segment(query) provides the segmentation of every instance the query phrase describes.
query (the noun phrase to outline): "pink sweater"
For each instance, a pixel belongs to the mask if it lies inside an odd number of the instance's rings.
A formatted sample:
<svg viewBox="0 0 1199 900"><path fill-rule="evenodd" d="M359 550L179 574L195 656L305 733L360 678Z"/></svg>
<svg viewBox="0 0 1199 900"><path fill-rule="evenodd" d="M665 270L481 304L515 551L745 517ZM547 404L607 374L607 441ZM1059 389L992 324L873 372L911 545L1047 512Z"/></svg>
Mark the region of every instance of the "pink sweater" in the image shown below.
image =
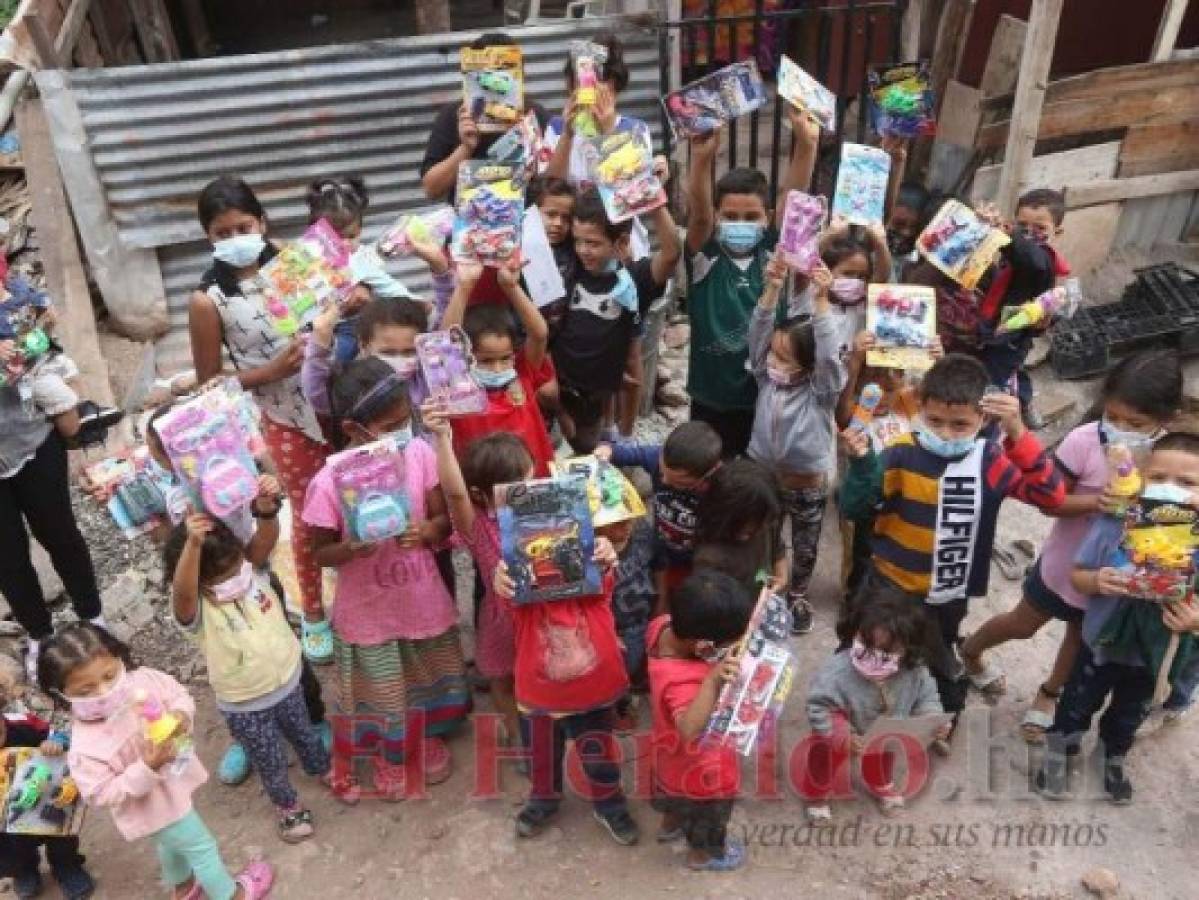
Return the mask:
<svg viewBox="0 0 1199 900"><path fill-rule="evenodd" d="M130 707L103 721L83 721L73 718L68 765L84 800L90 805L110 807L114 823L125 838L130 841L151 835L178 821L191 811L193 792L207 780L207 773L193 753L182 773L174 774L170 763L156 773L142 761L140 751L141 725L134 710ZM185 688L164 672L142 667L128 673L130 698L139 690L160 700L165 708L194 720L195 704Z"/></svg>

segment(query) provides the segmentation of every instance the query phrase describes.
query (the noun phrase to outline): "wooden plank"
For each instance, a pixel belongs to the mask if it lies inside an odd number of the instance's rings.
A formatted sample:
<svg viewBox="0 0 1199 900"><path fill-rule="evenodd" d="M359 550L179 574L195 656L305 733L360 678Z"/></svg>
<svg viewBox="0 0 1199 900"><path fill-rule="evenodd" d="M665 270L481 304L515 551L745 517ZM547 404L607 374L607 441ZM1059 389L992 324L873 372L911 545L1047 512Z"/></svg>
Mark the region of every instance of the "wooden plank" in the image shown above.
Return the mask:
<svg viewBox="0 0 1199 900"><path fill-rule="evenodd" d="M972 17L974 4L973 0L946 0L941 16L932 58L930 64L930 80L939 108L943 105L945 87L951 78L956 75L959 56L969 30L969 23Z"/></svg>
<svg viewBox="0 0 1199 900"><path fill-rule="evenodd" d="M1048 86L1045 104L1075 100L1090 99L1107 100L1129 93L1194 86L1199 80L1199 56L1156 63L1144 63L1098 69L1091 72L1054 81ZM1011 94L984 99L984 110L1003 109L1010 106L1014 98Z"/></svg>
<svg viewBox="0 0 1199 900"><path fill-rule="evenodd" d="M197 57L207 57L215 54L217 47L212 37L204 7L203 0L181 0L178 4L181 8L184 22L191 41L193 53Z"/></svg>
<svg viewBox="0 0 1199 900"><path fill-rule="evenodd" d="M989 97L1014 93L1027 30L1027 23L1008 14L1001 15L994 31L986 63L979 87L984 97Z"/></svg>
<svg viewBox="0 0 1199 900"><path fill-rule="evenodd" d="M91 6L91 0L71 0L64 16L63 21L56 40L55 47L60 60L69 61L73 54L83 32Z"/></svg>
<svg viewBox="0 0 1199 900"><path fill-rule="evenodd" d="M1199 121L1187 121L1179 124L1165 125L1133 126L1126 133L1122 146L1118 174L1122 177L1128 177L1199 168Z"/></svg>
<svg viewBox="0 0 1199 900"><path fill-rule="evenodd" d="M1150 59L1155 62L1169 59L1174 51L1179 33L1188 5L1188 0L1167 0L1166 8L1163 12L1152 50Z"/></svg>
<svg viewBox="0 0 1199 900"><path fill-rule="evenodd" d="M981 91L951 79L946 86L941 115L937 123L937 141L965 147L973 147L977 135L981 115L980 111Z"/></svg>
<svg viewBox="0 0 1199 900"><path fill-rule="evenodd" d="M128 0L130 10L146 61L151 63L171 61L179 59L179 52L169 14L162 0Z"/></svg>
<svg viewBox="0 0 1199 900"><path fill-rule="evenodd" d="M1068 209L1090 206L1117 201L1199 190L1199 169L1186 171L1126 178L1120 178L1066 186L1066 204Z"/></svg>
<svg viewBox="0 0 1199 900"><path fill-rule="evenodd" d="M1025 180L1018 186L1018 192L1022 193L1035 187L1055 188L1064 184L1076 184L1113 179L1116 175L1120 157L1121 143L1114 141L1036 157L1031 160ZM975 202L994 200L997 191L1003 166L998 164L979 168L975 174L971 198Z"/></svg>
<svg viewBox="0 0 1199 900"><path fill-rule="evenodd" d="M1033 0L1024 50L1021 62L1012 116L1013 125L1008 131L1003 168L995 202L1003 213L1012 214L1019 191L1019 185L1025 182L1028 167L1033 156L1038 133L1038 127L1064 0Z"/></svg>
<svg viewBox="0 0 1199 900"><path fill-rule="evenodd" d="M905 11L901 22L900 45L900 58L904 60L914 60L920 58L922 25L925 4L923 0L910 0Z"/></svg>
<svg viewBox="0 0 1199 900"><path fill-rule="evenodd" d="M25 18L25 24L36 52L39 66L45 69L60 68L60 58L46 25L43 21L40 12L30 12Z"/></svg>
<svg viewBox="0 0 1199 900"><path fill-rule="evenodd" d="M1069 262L1074 275L1084 275L1105 262L1113 247L1124 204L1115 202L1068 211L1063 221L1061 234L1055 241L1055 246Z"/></svg>

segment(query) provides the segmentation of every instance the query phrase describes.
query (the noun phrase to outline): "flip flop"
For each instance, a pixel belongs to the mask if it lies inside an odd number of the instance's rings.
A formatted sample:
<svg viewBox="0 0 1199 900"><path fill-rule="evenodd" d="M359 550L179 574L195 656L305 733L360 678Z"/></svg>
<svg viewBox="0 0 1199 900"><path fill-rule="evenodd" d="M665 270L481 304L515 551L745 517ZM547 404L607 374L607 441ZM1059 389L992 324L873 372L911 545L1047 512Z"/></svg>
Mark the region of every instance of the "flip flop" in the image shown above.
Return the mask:
<svg viewBox="0 0 1199 900"><path fill-rule="evenodd" d="M1011 581L1016 581L1020 579L1024 568L1016 559L1013 553L1008 549L996 546L992 551L992 561L998 567L1005 578Z"/></svg>
<svg viewBox="0 0 1199 900"><path fill-rule="evenodd" d="M1019 538L1010 542L1009 546L1014 551L1027 557L1029 561L1034 561L1037 557L1037 549L1035 544L1031 540L1024 538Z"/></svg>
<svg viewBox="0 0 1199 900"><path fill-rule="evenodd" d="M746 850L744 845L738 841L730 838L726 843L724 855L720 857L711 857L702 863L687 862L687 867L694 871L729 872L738 869L744 864L746 857Z"/></svg>

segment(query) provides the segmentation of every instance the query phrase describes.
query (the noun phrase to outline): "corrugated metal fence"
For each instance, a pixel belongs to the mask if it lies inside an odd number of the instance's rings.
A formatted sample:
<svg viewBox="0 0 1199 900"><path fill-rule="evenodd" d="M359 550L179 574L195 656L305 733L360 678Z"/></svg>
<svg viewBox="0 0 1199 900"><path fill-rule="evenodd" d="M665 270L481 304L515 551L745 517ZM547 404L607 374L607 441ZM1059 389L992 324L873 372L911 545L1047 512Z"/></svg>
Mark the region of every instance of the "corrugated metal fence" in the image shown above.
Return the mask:
<svg viewBox="0 0 1199 900"><path fill-rule="evenodd" d="M354 174L365 177L372 196L365 236L373 238L402 211L429 206L419 185L418 169L436 108L459 97L458 48L477 36L473 31L262 54L103 70L75 70L67 74L69 87L79 107L92 158L123 243L157 251L170 313L170 331L159 343L159 371L176 371L190 365L186 332L186 300L211 256L195 217L195 198L205 182L222 173L239 173L257 190L278 237L294 237L305 223L304 187L316 176ZM626 22L586 18L568 24L508 29L524 50L528 95L554 113L566 101L562 70L570 42L615 26L626 46L631 81L620 108L659 129L660 68L657 32ZM408 260L394 270L412 289L422 289L428 280L418 261Z"/></svg>

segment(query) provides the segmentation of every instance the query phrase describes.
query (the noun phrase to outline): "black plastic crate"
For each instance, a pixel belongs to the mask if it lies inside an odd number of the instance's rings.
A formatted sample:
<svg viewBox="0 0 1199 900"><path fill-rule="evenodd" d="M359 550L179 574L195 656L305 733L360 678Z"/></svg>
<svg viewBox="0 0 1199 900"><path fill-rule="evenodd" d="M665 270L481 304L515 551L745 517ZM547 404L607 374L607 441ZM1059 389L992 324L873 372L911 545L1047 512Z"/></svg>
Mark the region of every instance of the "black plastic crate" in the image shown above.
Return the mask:
<svg viewBox="0 0 1199 900"><path fill-rule="evenodd" d="M1068 326L1060 325L1050 334L1050 362L1056 374L1065 379L1085 378L1105 372L1111 361L1108 344L1103 334L1094 328L1079 329L1072 320Z"/></svg>

